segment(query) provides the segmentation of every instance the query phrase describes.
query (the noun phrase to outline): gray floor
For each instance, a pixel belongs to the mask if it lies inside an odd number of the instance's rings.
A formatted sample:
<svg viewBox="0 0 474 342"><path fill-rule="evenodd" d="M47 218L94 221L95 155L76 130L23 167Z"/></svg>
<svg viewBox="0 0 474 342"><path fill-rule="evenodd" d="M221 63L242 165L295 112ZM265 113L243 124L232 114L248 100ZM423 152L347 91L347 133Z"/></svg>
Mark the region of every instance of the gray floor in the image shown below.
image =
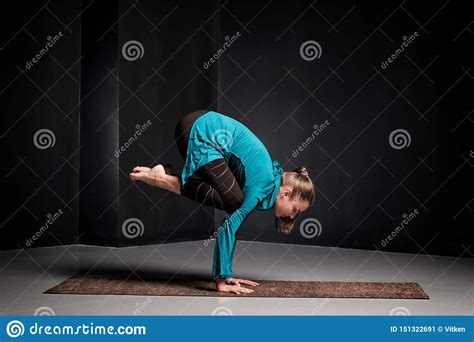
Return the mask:
<svg viewBox="0 0 474 342"><path fill-rule="evenodd" d="M473 271L474 259L392 253L347 249L238 241L234 261L234 276L251 279L286 280L382 281L418 282L430 296L431 300L345 299L324 298L308 299L184 297L57 295L42 292L82 270L90 270L94 272L114 272L134 270L139 274L174 273L194 275L210 275L214 243L206 247L202 241L194 241L141 247L119 248L109 248L79 245L4 251L0 252L0 311L2 315L31 315L36 314L75 315L196 315L228 314L239 315L381 315L400 314L423 315L470 315L474 314Z"/></svg>

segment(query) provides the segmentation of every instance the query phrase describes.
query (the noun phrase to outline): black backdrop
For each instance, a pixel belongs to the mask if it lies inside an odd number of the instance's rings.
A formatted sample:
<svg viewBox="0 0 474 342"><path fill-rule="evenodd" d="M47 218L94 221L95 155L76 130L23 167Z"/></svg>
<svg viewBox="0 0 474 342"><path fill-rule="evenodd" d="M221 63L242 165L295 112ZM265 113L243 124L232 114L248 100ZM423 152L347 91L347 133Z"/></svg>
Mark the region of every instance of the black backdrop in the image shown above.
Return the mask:
<svg viewBox="0 0 474 342"><path fill-rule="evenodd" d="M227 114L243 122L264 142L270 153L287 171L305 164L317 187L317 203L302 215L290 237L275 234L271 211L251 214L239 231L238 239L472 257L472 95L473 55L470 11L460 2L435 1L427 3L411 1L360 2L256 1L249 2L121 1L48 1L28 7L10 2L2 13L1 52L1 141L1 249L77 243L124 246L208 238L223 218L222 212L198 205L190 200L128 179L128 173L133 166L170 162L179 173L183 163L174 144L174 127L180 116L195 109L206 108ZM48 41L51 46L41 53Z"/></svg>

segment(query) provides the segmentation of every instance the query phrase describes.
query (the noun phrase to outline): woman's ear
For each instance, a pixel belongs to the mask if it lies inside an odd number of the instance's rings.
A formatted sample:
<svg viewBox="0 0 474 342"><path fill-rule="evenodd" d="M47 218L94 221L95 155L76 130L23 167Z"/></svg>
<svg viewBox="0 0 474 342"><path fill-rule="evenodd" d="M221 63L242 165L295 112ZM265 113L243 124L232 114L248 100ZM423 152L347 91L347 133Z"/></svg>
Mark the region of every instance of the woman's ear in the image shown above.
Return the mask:
<svg viewBox="0 0 474 342"><path fill-rule="evenodd" d="M290 196L292 193L293 188L290 186L285 185L281 185L279 189L278 196L282 198L284 196Z"/></svg>
<svg viewBox="0 0 474 342"><path fill-rule="evenodd" d="M284 192L283 192L285 196L291 196L293 188L290 186L285 186Z"/></svg>

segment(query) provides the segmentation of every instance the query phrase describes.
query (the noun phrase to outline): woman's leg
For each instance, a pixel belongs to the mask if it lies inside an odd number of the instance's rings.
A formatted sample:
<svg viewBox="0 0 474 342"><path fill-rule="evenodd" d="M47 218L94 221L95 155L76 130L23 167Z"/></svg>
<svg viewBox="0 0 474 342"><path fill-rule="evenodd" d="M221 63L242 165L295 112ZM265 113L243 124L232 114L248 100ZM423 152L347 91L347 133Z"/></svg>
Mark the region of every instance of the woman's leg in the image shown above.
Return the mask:
<svg viewBox="0 0 474 342"><path fill-rule="evenodd" d="M181 182L179 176L171 174L171 166L159 164L152 168L139 166L135 167L129 175L132 180L140 180L146 183L175 193L181 195ZM196 119L208 112L205 110L196 110L184 116L177 124L175 130L176 142L180 153L186 160L187 146L190 130Z"/></svg>
<svg viewBox="0 0 474 342"><path fill-rule="evenodd" d="M181 191L181 195L185 196L198 202L231 213L241 206L243 198L242 192L232 172L227 165L224 159L217 159L203 166L199 169L190 177L189 177ZM186 160L187 149L190 130L195 121L201 116L208 112L204 110L197 110L186 115L177 123L175 131L175 136L178 149L184 160Z"/></svg>
<svg viewBox="0 0 474 342"><path fill-rule="evenodd" d="M200 203L211 206L220 210L223 210L230 214L242 206L243 198L243 193L233 174L224 159L220 158L210 162L198 169L195 173L199 178L189 177L182 189L181 194Z"/></svg>
<svg viewBox="0 0 474 342"><path fill-rule="evenodd" d="M159 164L152 168L140 166L135 167L129 175L132 180L139 180L144 182L150 185L158 187L175 193L181 195L181 187L180 180L178 176L166 174L165 168L160 164Z"/></svg>

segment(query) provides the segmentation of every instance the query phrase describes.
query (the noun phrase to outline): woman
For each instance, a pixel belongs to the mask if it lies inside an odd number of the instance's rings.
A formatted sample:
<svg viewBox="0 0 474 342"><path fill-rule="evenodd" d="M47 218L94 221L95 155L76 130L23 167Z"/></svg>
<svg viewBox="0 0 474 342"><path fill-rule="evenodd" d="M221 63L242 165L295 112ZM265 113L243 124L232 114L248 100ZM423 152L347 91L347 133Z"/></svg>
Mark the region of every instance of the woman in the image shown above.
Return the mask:
<svg viewBox="0 0 474 342"><path fill-rule="evenodd" d="M152 168L136 166L130 174L131 180L138 180L190 198L198 202L227 212L225 219L216 232L216 246L214 252L212 275L219 292L250 293L255 291L240 285L258 286L255 281L232 278L232 261L235 244L235 234L246 217L254 210L266 210L274 207L276 220L282 233L288 234L292 230L296 216L313 204L315 193L313 184L305 167L300 167L291 172L284 172L278 162L272 160L264 145L250 130L237 120L213 111L198 110L190 113L183 117L176 126L175 133L178 150L185 161L181 177L172 174L170 166L160 164Z"/></svg>

